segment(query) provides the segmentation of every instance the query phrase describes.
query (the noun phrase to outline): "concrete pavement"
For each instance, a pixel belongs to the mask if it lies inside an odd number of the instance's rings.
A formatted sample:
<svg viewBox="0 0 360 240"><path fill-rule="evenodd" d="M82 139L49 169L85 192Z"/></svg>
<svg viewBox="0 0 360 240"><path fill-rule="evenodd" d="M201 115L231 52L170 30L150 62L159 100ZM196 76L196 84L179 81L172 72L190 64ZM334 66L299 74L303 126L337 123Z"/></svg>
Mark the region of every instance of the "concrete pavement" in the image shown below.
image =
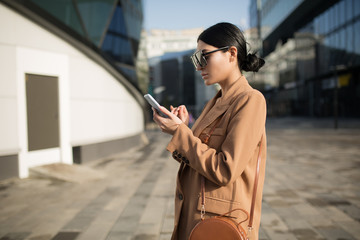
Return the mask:
<svg viewBox="0 0 360 240"><path fill-rule="evenodd" d="M0 182L0 240L86 240L114 240L164 240L170 238L173 221L173 204L175 181L178 164L164 148L171 137L156 130L146 131L149 144L85 165L68 169L62 166L52 166L47 169L34 169L37 175L24 180L12 179ZM360 149L360 121L339 122L340 129L333 130L331 120L318 121L288 118L289 119L270 119L267 124L268 144L268 153L260 239L360 239ZM60 176L46 175L46 171L63 172Z"/></svg>

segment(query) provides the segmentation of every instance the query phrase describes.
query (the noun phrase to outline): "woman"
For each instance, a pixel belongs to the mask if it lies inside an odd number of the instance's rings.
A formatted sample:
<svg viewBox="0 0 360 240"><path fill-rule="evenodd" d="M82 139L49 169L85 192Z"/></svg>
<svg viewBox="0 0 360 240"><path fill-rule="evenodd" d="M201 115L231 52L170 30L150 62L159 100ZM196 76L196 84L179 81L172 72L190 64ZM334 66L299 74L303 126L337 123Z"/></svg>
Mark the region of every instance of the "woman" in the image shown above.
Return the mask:
<svg viewBox="0 0 360 240"><path fill-rule="evenodd" d="M261 165L255 207L253 229L251 233L252 239L258 239L260 221L262 193L265 171L266 147L265 122L266 118L266 103L262 94L250 86L241 71L252 71L257 72L264 64L264 60L259 58L254 54L248 54L245 39L239 28L229 23L219 23L203 31L198 38L197 45L197 50L191 58L197 70L201 71L201 75L206 85L219 84L221 89L212 100L207 103L203 111L190 130L187 125L189 118L185 106L171 107L171 112L162 106L161 109L169 118L163 118L154 111L153 119L158 124L162 131L174 135L166 148L180 164L177 180L175 207L175 225L172 239L181 240L187 240L194 226L200 221L201 199L201 177L205 176L205 218L225 213L236 208L243 208L249 212L251 203L257 159L261 145ZM239 222L247 216L237 211L230 214ZM242 226L247 229L247 221ZM206 145L206 138L211 135Z"/></svg>

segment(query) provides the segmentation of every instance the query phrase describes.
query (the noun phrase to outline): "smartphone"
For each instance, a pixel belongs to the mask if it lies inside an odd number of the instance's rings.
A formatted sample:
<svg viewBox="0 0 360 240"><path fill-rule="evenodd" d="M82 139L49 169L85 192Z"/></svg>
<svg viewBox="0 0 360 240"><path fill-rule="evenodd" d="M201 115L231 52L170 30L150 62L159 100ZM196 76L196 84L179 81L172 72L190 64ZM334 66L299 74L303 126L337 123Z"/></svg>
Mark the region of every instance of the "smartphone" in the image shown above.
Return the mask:
<svg viewBox="0 0 360 240"><path fill-rule="evenodd" d="M160 105L159 104L150 94L146 94L145 96L144 94L144 97L152 107L154 107L158 114L163 117L165 118L169 117L163 113L160 109Z"/></svg>

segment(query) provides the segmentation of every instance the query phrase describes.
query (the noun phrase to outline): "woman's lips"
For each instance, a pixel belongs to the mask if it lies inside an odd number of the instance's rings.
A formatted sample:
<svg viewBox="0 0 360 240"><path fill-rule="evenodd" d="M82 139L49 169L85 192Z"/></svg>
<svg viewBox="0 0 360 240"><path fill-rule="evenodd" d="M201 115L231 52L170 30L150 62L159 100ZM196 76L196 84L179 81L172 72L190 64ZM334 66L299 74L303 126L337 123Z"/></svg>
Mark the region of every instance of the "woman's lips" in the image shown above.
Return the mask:
<svg viewBox="0 0 360 240"><path fill-rule="evenodd" d="M201 75L203 79L207 78L208 74L204 73L201 74Z"/></svg>

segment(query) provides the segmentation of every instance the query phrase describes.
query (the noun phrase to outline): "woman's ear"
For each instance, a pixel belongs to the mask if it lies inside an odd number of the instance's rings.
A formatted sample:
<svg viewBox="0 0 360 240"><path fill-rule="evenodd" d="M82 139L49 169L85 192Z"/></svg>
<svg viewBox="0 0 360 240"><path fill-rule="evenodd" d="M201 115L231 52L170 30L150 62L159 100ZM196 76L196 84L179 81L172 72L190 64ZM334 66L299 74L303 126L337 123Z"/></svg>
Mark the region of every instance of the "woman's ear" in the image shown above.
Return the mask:
<svg viewBox="0 0 360 240"><path fill-rule="evenodd" d="M231 46L229 49L230 55L231 53L231 60L234 61L232 60L237 60L237 48L235 46Z"/></svg>

